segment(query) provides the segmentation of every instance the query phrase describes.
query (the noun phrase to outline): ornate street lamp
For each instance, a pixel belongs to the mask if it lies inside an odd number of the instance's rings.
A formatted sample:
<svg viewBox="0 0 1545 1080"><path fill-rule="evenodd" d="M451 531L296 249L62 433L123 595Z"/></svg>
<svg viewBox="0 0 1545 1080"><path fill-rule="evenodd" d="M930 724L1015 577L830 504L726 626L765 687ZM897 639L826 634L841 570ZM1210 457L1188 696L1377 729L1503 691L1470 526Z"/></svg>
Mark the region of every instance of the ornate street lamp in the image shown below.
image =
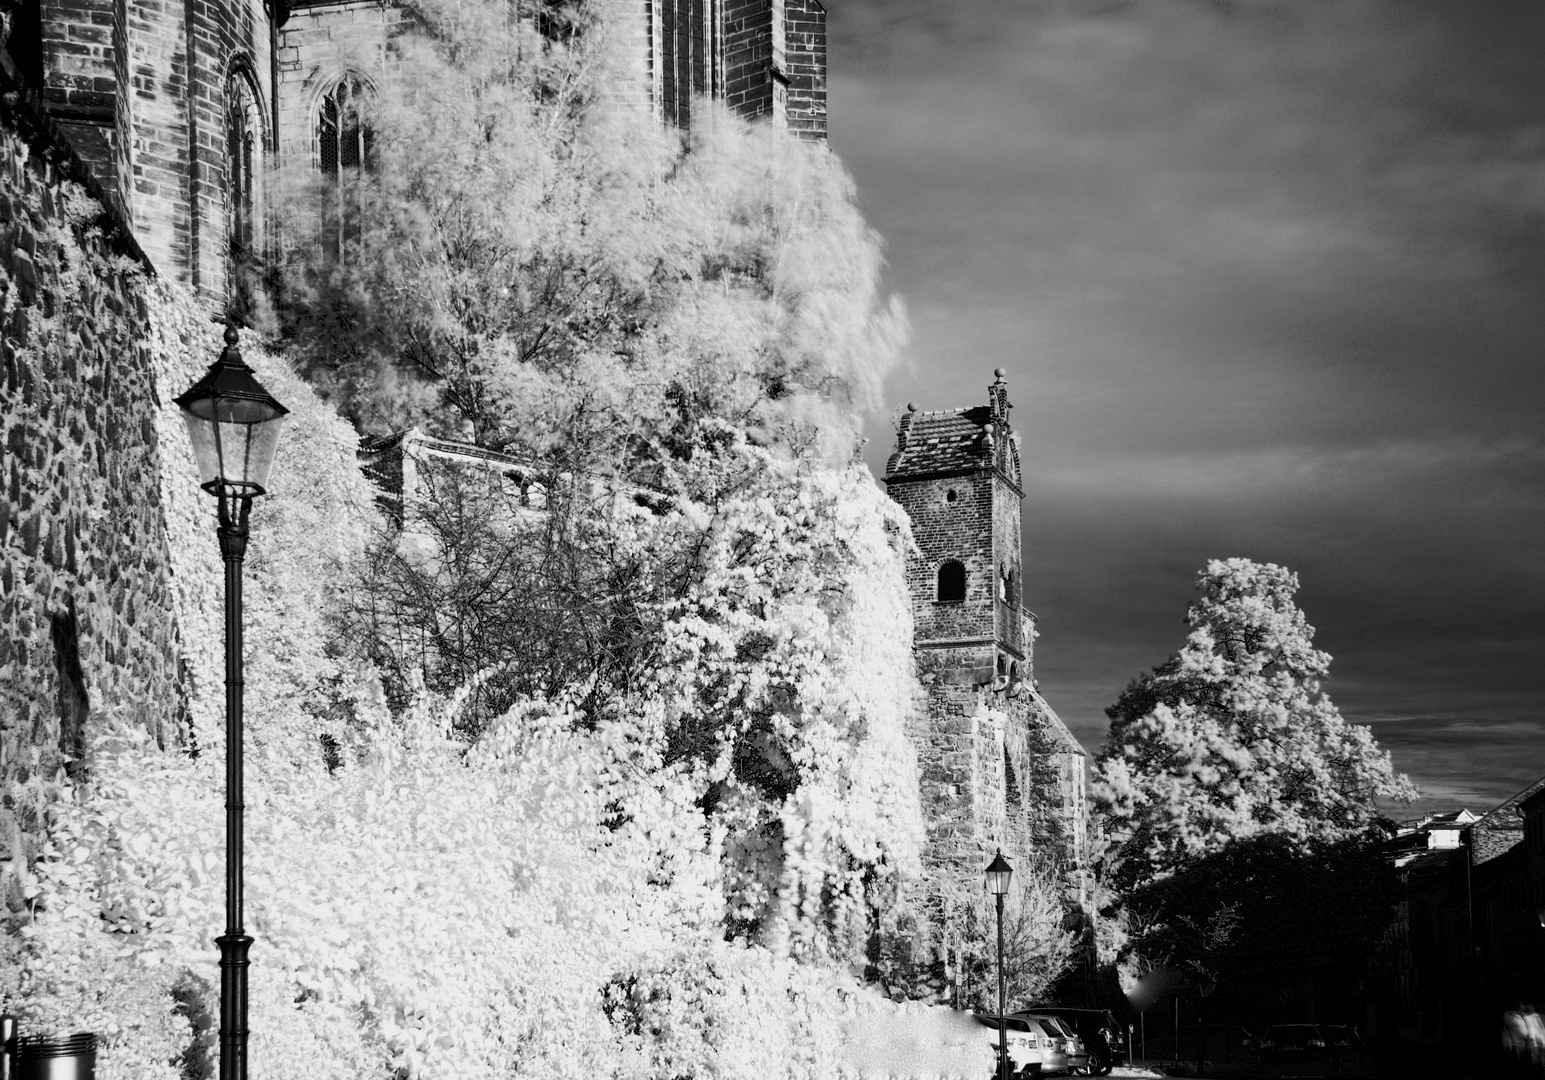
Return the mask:
<svg viewBox="0 0 1545 1080"><path fill-rule="evenodd" d="M218 536L225 567L225 612L227 803L226 931L217 941L221 952L220 1080L246 1080L248 951L253 939L246 935L243 924L243 682L241 566L246 547L251 500L265 490L285 409L262 387L239 355L237 331L227 324L221 356L195 385L175 400L183 412L199 468L201 487L218 499Z"/></svg>
<svg viewBox="0 0 1545 1080"><path fill-rule="evenodd" d="M999 1046L999 1064L1000 1080L1009 1080L1009 1061L1006 1048L1006 986L1003 961L1003 918L1004 898L1008 891L1013 869L998 849L994 859L987 867L985 872L987 889L995 895L997 920L998 1025L1000 1033Z"/></svg>

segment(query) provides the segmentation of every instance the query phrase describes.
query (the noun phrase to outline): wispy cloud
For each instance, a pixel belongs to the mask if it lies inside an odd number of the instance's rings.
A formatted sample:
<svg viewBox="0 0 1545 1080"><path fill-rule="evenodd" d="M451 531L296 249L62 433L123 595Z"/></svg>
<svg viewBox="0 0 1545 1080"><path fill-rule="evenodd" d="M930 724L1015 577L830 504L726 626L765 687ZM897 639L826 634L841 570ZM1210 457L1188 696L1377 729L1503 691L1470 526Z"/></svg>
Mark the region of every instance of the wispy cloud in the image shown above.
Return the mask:
<svg viewBox="0 0 1545 1080"><path fill-rule="evenodd" d="M847 0L832 7L832 142L856 176L866 214L888 241L891 285L907 297L915 329L911 368L892 388L893 399L938 408L978 404L995 366L1007 366L1027 463L1026 599L1044 618L1036 665L1045 692L1086 742L1099 745L1107 706L1128 678L1178 647L1192 576L1207 558L1248 554L1299 570L1305 609L1336 657L1333 691L1347 715L1523 716L1538 697L1535 671L1545 650L1545 466L1536 403L1545 391L1545 15L1533 4L1456 5L1435 0L1209 0L960 0ZM876 421L868 460L881 469L891 432ZM1493 746L1527 749L1520 729L1486 733ZM1397 752L1427 754L1418 740Z"/></svg>

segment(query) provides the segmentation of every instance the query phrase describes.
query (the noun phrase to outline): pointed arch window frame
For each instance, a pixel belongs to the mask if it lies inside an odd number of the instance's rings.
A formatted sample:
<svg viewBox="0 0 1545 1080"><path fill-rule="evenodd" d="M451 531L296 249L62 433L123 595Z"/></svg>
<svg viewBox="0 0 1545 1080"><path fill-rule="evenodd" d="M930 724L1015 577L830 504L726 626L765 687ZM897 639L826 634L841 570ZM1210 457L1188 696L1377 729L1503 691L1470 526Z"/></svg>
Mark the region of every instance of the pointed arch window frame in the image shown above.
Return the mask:
<svg viewBox="0 0 1545 1080"><path fill-rule="evenodd" d="M323 210L335 216L334 235L324 241L341 264L347 264L351 240L356 244L362 239L357 233L352 238L346 224L349 213L364 214L363 175L375 169L374 134L368 118L368 105L376 99L376 88L363 73L351 68L341 72L324 84L313 112L313 161L327 189L324 197L332 203Z"/></svg>
<svg viewBox="0 0 1545 1080"><path fill-rule="evenodd" d="M240 55L228 66L223 85L224 103L223 127L226 174L224 190L225 208L225 231L228 289L236 264L262 256L267 238L263 181L264 164L272 150L272 135L265 121L261 91L249 58Z"/></svg>

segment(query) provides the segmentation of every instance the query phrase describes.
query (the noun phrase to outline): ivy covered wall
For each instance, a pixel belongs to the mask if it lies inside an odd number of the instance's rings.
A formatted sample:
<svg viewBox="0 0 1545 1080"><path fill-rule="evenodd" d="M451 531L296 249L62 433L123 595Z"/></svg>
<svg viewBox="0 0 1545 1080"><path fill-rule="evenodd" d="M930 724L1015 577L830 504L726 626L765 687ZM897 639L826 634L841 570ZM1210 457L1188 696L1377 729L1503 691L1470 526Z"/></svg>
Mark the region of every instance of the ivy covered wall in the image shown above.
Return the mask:
<svg viewBox="0 0 1545 1080"><path fill-rule="evenodd" d="M88 193L79 164L43 121L0 105L0 486L0 882L0 911L22 907L21 876L35 858L47 788L61 772L77 776L96 735L117 722L145 731L164 749L223 745L223 572L217 543L214 500L202 492L183 422L173 400L219 356L223 328L189 290L158 276L112 214ZM270 484L275 496L256 501L245 583L248 713L292 704L278 699L338 679L347 664L324 649L326 593L342 576L340 566L361 549L371 521L370 492L354 461L357 436L289 368L243 336L242 353L271 391L291 409Z"/></svg>

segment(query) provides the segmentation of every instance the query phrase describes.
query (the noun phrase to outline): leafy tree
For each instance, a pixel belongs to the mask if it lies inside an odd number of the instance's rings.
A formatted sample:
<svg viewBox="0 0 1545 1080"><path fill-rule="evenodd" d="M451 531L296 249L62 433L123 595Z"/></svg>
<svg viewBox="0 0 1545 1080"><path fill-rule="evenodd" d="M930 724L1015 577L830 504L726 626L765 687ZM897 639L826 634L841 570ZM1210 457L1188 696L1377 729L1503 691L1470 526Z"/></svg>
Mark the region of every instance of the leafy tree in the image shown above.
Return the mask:
<svg viewBox="0 0 1545 1080"><path fill-rule="evenodd" d="M997 1012L997 917L995 900L976 882L974 888L959 880L946 881L925 910L909 902L895 916L892 928L871 941L868 976L896 997L935 999L963 1008ZM1070 926L1070 912L1060 871L1038 858L1016 867L1003 912L1003 957L1006 997L1010 1010L1026 1008L1045 999L1057 981L1067 975L1076 959L1078 935Z"/></svg>
<svg viewBox="0 0 1545 1080"><path fill-rule="evenodd" d="M523 698L563 695L578 685L588 686L582 713L592 718L606 697L635 687L660 636L660 597L674 595L684 583L687 557L671 527L654 510L592 483L544 471L512 476L482 465L428 458L415 462L416 487L400 531L390 523L352 579L344 621L384 677L390 700L399 707L412 697L417 682L444 696L471 687L455 726L469 740ZM642 491L651 506L662 497Z"/></svg>
<svg viewBox="0 0 1545 1080"><path fill-rule="evenodd" d="M849 960L862 954L866 938L918 870L922 831L914 751L904 732L917 704L911 647L910 603L901 577L906 518L861 469L804 471L780 455L736 441L725 447L690 484L698 497L671 515L690 547L686 585L679 595L661 598L659 651L652 657L644 696L657 708L666 761L687 769L702 790L700 804L724 837L727 928L782 953Z"/></svg>
<svg viewBox="0 0 1545 1080"><path fill-rule="evenodd" d="M1397 895L1394 874L1374 843L1383 835L1377 830L1335 842L1314 839L1304 848L1285 836L1267 834L1236 842L1165 879L1139 886L1125 899L1137 925L1143 927L1133 944L1145 963L1161 963L1193 980L1214 980L1230 989L1210 1003L1215 1016L1245 1018L1261 1003L1274 1001L1281 985L1303 975L1317 974L1326 986L1355 987L1378 952Z"/></svg>
<svg viewBox="0 0 1545 1080"><path fill-rule="evenodd" d="M1376 799L1412 800L1417 790L1376 745L1368 728L1347 723L1319 686L1328 673L1329 655L1312 647L1312 629L1292 600L1299 584L1296 575L1279 566L1233 559L1210 561L1197 583L1204 596L1190 607L1186 618L1192 629L1183 648L1161 666L1133 681L1107 712L1112 722L1109 738L1094 767L1093 800L1110 834L1118 881L1126 884L1168 874L1222 850L1232 840L1275 834L1303 846L1312 841L1333 842L1361 834L1378 818Z"/></svg>
<svg viewBox="0 0 1545 1080"><path fill-rule="evenodd" d="M372 159L335 222L339 200L319 197L307 170L286 178L287 249L278 278L284 333L312 378L361 426L376 431L413 422L572 468L622 469L638 476L691 444L690 428L703 417L729 420L767 442L823 447L844 463L857 437L853 409L872 406L905 324L899 306L878 303L879 241L855 210L852 181L826 147L801 143L769 124L751 125L705 103L687 141L618 99L620 51L634 47L611 0L566 3L563 32L536 14L549 5L425 0L390 49L370 122ZM353 246L318 242L341 229Z"/></svg>

